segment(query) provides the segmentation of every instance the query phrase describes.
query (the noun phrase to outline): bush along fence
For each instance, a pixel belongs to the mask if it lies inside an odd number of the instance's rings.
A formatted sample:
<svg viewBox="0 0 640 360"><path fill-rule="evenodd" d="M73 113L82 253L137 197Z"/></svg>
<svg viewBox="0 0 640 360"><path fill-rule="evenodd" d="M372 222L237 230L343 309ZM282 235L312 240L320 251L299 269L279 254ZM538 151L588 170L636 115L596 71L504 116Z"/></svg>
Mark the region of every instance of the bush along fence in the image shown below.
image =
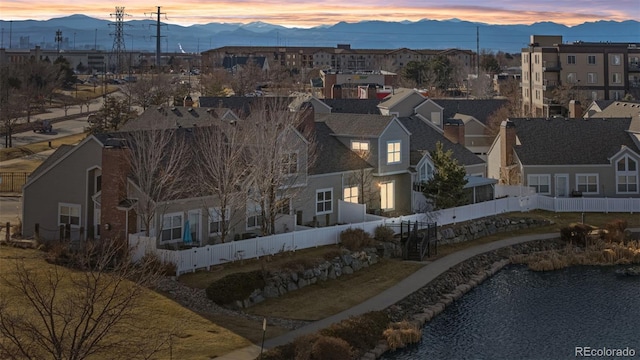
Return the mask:
<svg viewBox="0 0 640 360"><path fill-rule="evenodd" d="M297 231L220 244L182 250L170 250L158 249L156 237L147 237L141 234L129 235L129 243L133 252L133 259L137 260L146 254L153 253L163 261L175 264L178 276L185 273L233 261L256 258L286 251L291 251L339 243L341 233L348 228L361 229L372 235L378 226L386 226L391 228L395 234L400 233L400 224L404 222L417 222L425 226L437 222L440 227L512 212L524 212L538 209L559 212L618 212L633 213L640 212L640 198L553 198L537 195L520 197L511 197L427 213L416 214L392 218L376 219L376 220ZM450 236L450 233L441 235L439 244L464 241L461 234ZM487 225L486 233L492 234L493 226ZM484 236L481 231L477 236ZM473 227L469 232L474 233ZM495 223L495 227L501 224Z"/></svg>

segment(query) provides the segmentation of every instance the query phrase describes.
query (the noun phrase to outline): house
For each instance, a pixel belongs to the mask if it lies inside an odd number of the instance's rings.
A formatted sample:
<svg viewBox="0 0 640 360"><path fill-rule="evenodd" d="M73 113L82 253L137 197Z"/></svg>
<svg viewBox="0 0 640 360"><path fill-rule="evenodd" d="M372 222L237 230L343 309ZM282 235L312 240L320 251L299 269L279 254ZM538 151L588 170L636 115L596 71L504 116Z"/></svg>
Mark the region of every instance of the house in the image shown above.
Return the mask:
<svg viewBox="0 0 640 360"><path fill-rule="evenodd" d="M522 185L534 188L537 193L555 197L583 196L588 197L638 197L638 165L640 161L640 151L638 140L629 130L632 125L632 118L588 118L584 119L554 118L518 118L503 121L499 134L489 151L488 160L488 176L500 180L502 184Z"/></svg>
<svg viewBox="0 0 640 360"><path fill-rule="evenodd" d="M594 101L585 112L584 117L595 118L611 118L634 117L640 115L640 102L624 101L616 101L606 100L604 101Z"/></svg>

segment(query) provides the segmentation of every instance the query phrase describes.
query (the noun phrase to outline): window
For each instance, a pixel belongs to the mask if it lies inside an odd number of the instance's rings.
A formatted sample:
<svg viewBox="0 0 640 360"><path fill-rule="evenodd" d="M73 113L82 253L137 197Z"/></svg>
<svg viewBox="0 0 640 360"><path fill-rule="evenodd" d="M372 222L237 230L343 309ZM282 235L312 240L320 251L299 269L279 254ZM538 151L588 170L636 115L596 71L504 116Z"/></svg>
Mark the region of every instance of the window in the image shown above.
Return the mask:
<svg viewBox="0 0 640 360"><path fill-rule="evenodd" d="M539 54L535 54L534 57L534 62L535 64L539 64L540 59Z"/></svg>
<svg viewBox="0 0 640 360"><path fill-rule="evenodd" d="M221 234L223 227L222 214L221 208L209 208L209 220L208 218L209 226L209 235ZM224 212L224 219L225 217L224 224L226 229L229 229L230 217L230 209L226 208Z"/></svg>
<svg viewBox="0 0 640 360"><path fill-rule="evenodd" d="M571 72L567 74L567 82L570 83L577 83L577 78L576 73L572 72Z"/></svg>
<svg viewBox="0 0 640 360"><path fill-rule="evenodd" d="M369 151L369 142L367 141L358 141L355 140L351 141L351 149L355 151Z"/></svg>
<svg viewBox="0 0 640 360"><path fill-rule="evenodd" d="M627 156L619 160L616 165L617 193L638 193L638 179L637 162Z"/></svg>
<svg viewBox="0 0 640 360"><path fill-rule="evenodd" d="M65 225L69 224L72 227L80 227L81 206L76 204L70 204L60 203L58 211L59 217L59 225Z"/></svg>
<svg viewBox="0 0 640 360"><path fill-rule="evenodd" d="M576 177L577 190L585 194L598 194L598 174L577 174Z"/></svg>
<svg viewBox="0 0 640 360"><path fill-rule="evenodd" d="M576 62L576 56L574 55L568 55L567 58L567 64L574 64L575 66Z"/></svg>
<svg viewBox="0 0 640 360"><path fill-rule="evenodd" d="M550 194L550 175L528 175L528 186L535 189L536 193L543 194Z"/></svg>
<svg viewBox="0 0 640 360"><path fill-rule="evenodd" d="M539 72L535 72L535 81L538 82L540 81L540 74Z"/></svg>
<svg viewBox="0 0 640 360"><path fill-rule="evenodd" d="M247 221L246 228L249 229L257 228L261 227L262 223L262 210L260 205L252 202L247 203Z"/></svg>
<svg viewBox="0 0 640 360"><path fill-rule="evenodd" d="M401 142L399 141L389 141L391 142L387 142L387 164L399 163L401 160Z"/></svg>
<svg viewBox="0 0 640 360"><path fill-rule="evenodd" d="M587 63L590 65L595 65L596 63L596 56L594 55L588 55L587 58Z"/></svg>
<svg viewBox="0 0 640 360"><path fill-rule="evenodd" d="M344 188L343 193L343 200L346 202L354 203L358 203L358 186L349 186Z"/></svg>
<svg viewBox="0 0 640 360"><path fill-rule="evenodd" d="M328 213L332 213L332 193L333 189L322 189L316 191L316 215L326 214Z"/></svg>
<svg viewBox="0 0 640 360"><path fill-rule="evenodd" d="M597 83L597 73L588 73L587 76L587 81L589 84L593 84Z"/></svg>
<svg viewBox="0 0 640 360"><path fill-rule="evenodd" d="M591 99L592 101L596 101L598 98L598 92L596 91L592 91L591 94Z"/></svg>
<svg viewBox="0 0 640 360"><path fill-rule="evenodd" d="M621 65L621 56L616 54L615 54L613 56L612 54L611 61L612 65L617 65L615 66Z"/></svg>
<svg viewBox="0 0 640 360"><path fill-rule="evenodd" d="M297 173L298 169L298 164L297 153L288 153L283 155L283 161L282 165L284 174L293 174Z"/></svg>
<svg viewBox="0 0 640 360"><path fill-rule="evenodd" d="M174 213L172 214L167 214L163 216L162 230L161 237L161 241L181 240L183 232L183 213Z"/></svg>
<svg viewBox="0 0 640 360"><path fill-rule="evenodd" d="M95 192L100 192L101 190L101 183L102 177L101 175L97 175L95 179Z"/></svg>
<svg viewBox="0 0 640 360"><path fill-rule="evenodd" d="M536 90L535 93L535 99L539 100L540 98L540 90Z"/></svg>
<svg viewBox="0 0 640 360"><path fill-rule="evenodd" d="M428 162L424 162L426 163L423 163L419 170L418 180L421 182L425 182L429 180L433 177L433 169L434 169L432 164Z"/></svg>
<svg viewBox="0 0 640 360"><path fill-rule="evenodd" d="M394 192L394 181L389 182L381 183L380 186L381 208L384 209L395 209Z"/></svg>
<svg viewBox="0 0 640 360"><path fill-rule="evenodd" d="M618 84L622 83L621 82L621 74L619 73L613 73L612 76L612 82Z"/></svg>
<svg viewBox="0 0 640 360"><path fill-rule="evenodd" d="M290 207L291 200L288 198L283 198L276 201L276 214L285 215L290 215L291 213L291 205Z"/></svg>

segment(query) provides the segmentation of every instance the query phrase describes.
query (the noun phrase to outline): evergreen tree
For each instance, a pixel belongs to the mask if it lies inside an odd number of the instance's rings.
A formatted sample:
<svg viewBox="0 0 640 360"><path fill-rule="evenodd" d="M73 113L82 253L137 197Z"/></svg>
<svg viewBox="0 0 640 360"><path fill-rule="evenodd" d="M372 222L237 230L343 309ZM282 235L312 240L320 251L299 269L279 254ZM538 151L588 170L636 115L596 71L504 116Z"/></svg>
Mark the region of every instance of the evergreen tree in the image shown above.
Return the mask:
<svg viewBox="0 0 640 360"><path fill-rule="evenodd" d="M457 160L452 158L452 150L444 151L442 143L438 142L435 149L430 153L434 166L434 176L426 182L423 188L423 192L426 198L431 201L435 209L444 209L464 205L468 203L467 197L464 191L464 187L468 181L465 177L466 173L464 167L458 164Z"/></svg>

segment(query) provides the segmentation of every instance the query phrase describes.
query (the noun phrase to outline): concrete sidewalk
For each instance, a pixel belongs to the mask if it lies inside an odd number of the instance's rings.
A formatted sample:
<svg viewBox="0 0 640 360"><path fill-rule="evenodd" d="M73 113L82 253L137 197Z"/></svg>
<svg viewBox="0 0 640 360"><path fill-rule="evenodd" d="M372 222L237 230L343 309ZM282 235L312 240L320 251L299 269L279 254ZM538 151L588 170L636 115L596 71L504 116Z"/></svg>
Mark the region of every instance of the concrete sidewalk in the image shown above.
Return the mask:
<svg viewBox="0 0 640 360"><path fill-rule="evenodd" d="M477 255L492 251L500 248L536 240L556 239L560 234L555 233L549 234L538 234L515 237L471 247L446 256L426 265L394 286L356 306L334 315L315 322L275 338L267 340L264 345L266 349L289 343L299 336L313 333L350 317L372 311L382 310L400 301L409 295L425 286L434 279L454 266ZM260 355L260 346L253 345L216 358L222 360L254 360Z"/></svg>

